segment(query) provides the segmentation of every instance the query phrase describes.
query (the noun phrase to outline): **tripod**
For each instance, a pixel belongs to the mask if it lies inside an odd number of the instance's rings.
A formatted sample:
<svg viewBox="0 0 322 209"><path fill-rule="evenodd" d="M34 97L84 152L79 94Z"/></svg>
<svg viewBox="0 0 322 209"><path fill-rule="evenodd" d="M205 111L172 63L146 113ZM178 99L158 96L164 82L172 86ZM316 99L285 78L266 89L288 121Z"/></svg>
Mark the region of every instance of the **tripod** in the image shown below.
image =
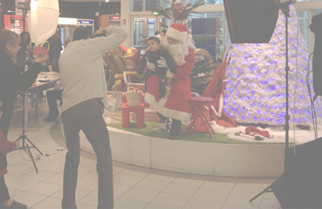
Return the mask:
<svg viewBox="0 0 322 209"><path fill-rule="evenodd" d="M288 77L290 68L289 69L288 60L288 17L290 17L289 12L290 12L289 5L287 5L281 9L284 14L285 18L285 29L286 49L286 63L285 67L286 75L286 113L285 118L286 122L285 129L285 147L284 154L286 157L286 152L289 147L289 122L290 118L289 113L289 99L288 101L289 94L288 96L289 88L289 81ZM251 199L248 201L251 202L264 193L268 192L272 192L271 187L271 185L265 189L261 192Z"/></svg>
<svg viewBox="0 0 322 209"><path fill-rule="evenodd" d="M26 91L23 91L23 104L22 102L23 107L23 111L22 128L22 133L16 141L22 140L22 146L16 149L17 150L21 149L22 150L23 150L28 154L32 161L36 171L38 174L38 170L36 165L32 154L30 150L30 148L35 148L42 156L43 154L30 140L26 135L25 132L25 110L26 112L25 103L27 98L26 95ZM24 38L23 39L23 55L22 72L24 72L25 68L25 54L26 46ZM25 22L26 14L27 10L23 9L22 11L23 15L23 20L22 18L23 26L23 32L25 32ZM29 146L26 142L26 141L32 145L33 146Z"/></svg>

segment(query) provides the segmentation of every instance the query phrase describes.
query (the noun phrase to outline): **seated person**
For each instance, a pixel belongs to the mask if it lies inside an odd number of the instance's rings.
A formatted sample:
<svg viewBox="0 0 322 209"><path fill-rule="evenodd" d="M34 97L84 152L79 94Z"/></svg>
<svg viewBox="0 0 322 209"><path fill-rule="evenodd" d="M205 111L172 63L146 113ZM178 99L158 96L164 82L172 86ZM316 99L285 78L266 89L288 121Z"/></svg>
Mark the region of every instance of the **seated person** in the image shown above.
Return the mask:
<svg viewBox="0 0 322 209"><path fill-rule="evenodd" d="M54 90L47 91L46 95L47 97L47 101L49 109L49 113L44 120L44 121L48 122L52 122L56 120L59 114L58 108L57 105L57 100L61 101L60 102L60 107L62 104L62 90L63 92L62 86L60 81L57 81L55 85Z"/></svg>
<svg viewBox="0 0 322 209"><path fill-rule="evenodd" d="M53 90L47 91L46 95L47 97L47 101L49 109L49 113L44 120L44 121L48 122L52 122L56 120L59 114L57 103L57 100L61 101L60 102L60 107L62 104L62 92L63 90L61 81L57 81ZM55 60L52 65L53 71L54 72L58 72L59 74L59 69L58 60Z"/></svg>
<svg viewBox="0 0 322 209"><path fill-rule="evenodd" d="M191 81L189 76L193 69L195 58L194 52L196 48L193 43L192 38L188 29L185 25L178 23L170 25L162 43L162 47L170 53L176 63L177 71L176 73L167 72L166 77L171 80L167 85L166 92L167 90L167 97L160 98L158 97L159 91L159 80L157 76L153 75L149 77L146 83L147 87L147 91L145 95L145 100L150 106L164 117L173 119L168 135L169 139L175 139L179 137L180 129L182 122L190 121L191 117L191 108L188 100L191 96L191 91L190 89ZM146 62L147 67L152 70L156 68L155 64ZM166 65L165 61L160 59L157 63L159 65Z"/></svg>
<svg viewBox="0 0 322 209"><path fill-rule="evenodd" d="M140 75L141 74L143 73L147 64L147 62L152 63L156 66L158 66L153 70L154 69L149 69L145 72L143 77L146 83L148 79L151 75L157 75L159 79L160 86L159 91L159 98L161 98L165 96L166 92L166 75L168 67L169 69L172 73L176 73L177 72L177 68L175 63L169 52L161 48L161 46L159 38L153 36L148 38L148 47L146 52L141 60L138 71ZM158 65L157 62L160 59L165 61L165 65ZM147 85L145 85L145 91L147 91Z"/></svg>

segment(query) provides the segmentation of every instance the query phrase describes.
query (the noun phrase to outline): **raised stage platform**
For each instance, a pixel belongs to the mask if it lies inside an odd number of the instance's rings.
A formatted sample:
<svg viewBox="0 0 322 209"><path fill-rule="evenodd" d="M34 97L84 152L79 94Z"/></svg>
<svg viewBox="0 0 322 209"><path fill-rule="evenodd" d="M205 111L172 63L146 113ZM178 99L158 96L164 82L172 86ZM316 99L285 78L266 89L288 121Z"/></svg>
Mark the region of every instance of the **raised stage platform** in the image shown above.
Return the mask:
<svg viewBox="0 0 322 209"><path fill-rule="evenodd" d="M110 140L113 160L149 168L153 168L188 173L221 176L246 177L278 177L284 172L284 151L285 147L284 140L285 132L281 128L271 129L269 132L275 136L271 139L266 139L260 142L264 143L248 144L233 144L201 142L180 140L172 140L165 138L158 138L146 136L110 127L108 127L110 135ZM296 144L300 144L314 139L314 135L313 131L301 130L296 130ZM227 133L229 138L237 140L252 141L256 140L245 137L238 137L231 133L243 128L242 126L234 130L221 130L214 126L216 133ZM94 154L93 149L83 133L81 132L80 141L81 139L81 148L86 151ZM293 133L291 129L290 134L290 146L294 146ZM108 122L114 122L110 117ZM322 133L319 130L319 137Z"/></svg>

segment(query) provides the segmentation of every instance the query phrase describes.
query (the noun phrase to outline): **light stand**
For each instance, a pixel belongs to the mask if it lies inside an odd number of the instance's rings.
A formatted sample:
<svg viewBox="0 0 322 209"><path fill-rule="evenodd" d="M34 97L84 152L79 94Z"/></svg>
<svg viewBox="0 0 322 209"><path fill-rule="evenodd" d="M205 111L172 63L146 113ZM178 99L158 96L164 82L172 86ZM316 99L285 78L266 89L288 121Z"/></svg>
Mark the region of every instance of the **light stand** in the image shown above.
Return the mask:
<svg viewBox="0 0 322 209"><path fill-rule="evenodd" d="M23 91L23 103L22 101L23 109L22 130L22 135L20 135L16 142L20 140L22 141L21 146L15 150L19 150L19 149L23 150L28 154L32 161L36 171L38 174L38 170L36 165L32 154L30 150L30 148L35 148L42 156L43 154L30 140L26 135L25 132L25 115L26 109L25 107L26 91ZM23 55L22 72L26 71L25 70L25 56L26 44L24 38L24 36L22 40L23 44ZM28 9L29 8L25 5L26 6L22 9L23 17L22 21L23 23L23 31L25 34L25 20ZM33 146L29 146L26 142L26 141L30 143Z"/></svg>
<svg viewBox="0 0 322 209"><path fill-rule="evenodd" d="M284 155L286 156L286 152L288 150L289 146L289 118L290 120L289 111L289 96L288 92L289 86L289 81L288 77L290 68L289 69L288 59L289 61L288 54L288 18L290 17L289 12L290 12L289 8L289 4L281 9L284 14L285 18L285 29L286 49L286 59L285 57L286 62L285 66L286 76L286 113L285 118L286 122L285 129L285 146ZM251 199L248 201L251 202L264 193L268 192L272 192L271 187L271 185L265 189L261 192ZM284 158L284 162L285 160L286 161L286 157ZM284 168L286 164L286 162L284 164Z"/></svg>

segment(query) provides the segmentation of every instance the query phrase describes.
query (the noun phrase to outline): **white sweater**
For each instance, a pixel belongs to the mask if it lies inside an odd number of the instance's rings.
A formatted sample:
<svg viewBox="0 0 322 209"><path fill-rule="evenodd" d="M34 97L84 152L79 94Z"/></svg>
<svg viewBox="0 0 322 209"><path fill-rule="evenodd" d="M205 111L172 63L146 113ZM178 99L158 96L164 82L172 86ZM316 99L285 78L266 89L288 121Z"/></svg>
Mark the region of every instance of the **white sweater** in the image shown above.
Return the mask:
<svg viewBox="0 0 322 209"><path fill-rule="evenodd" d="M106 53L112 50L121 44L128 37L128 33L124 30L118 27L109 26L105 29L110 36L104 37L99 37L92 39L74 41L68 44L68 45L60 57L59 64L60 72L64 89L62 93L63 104L62 107L62 112L84 101L95 98L101 99L106 109L108 106L107 88L102 56Z"/></svg>

